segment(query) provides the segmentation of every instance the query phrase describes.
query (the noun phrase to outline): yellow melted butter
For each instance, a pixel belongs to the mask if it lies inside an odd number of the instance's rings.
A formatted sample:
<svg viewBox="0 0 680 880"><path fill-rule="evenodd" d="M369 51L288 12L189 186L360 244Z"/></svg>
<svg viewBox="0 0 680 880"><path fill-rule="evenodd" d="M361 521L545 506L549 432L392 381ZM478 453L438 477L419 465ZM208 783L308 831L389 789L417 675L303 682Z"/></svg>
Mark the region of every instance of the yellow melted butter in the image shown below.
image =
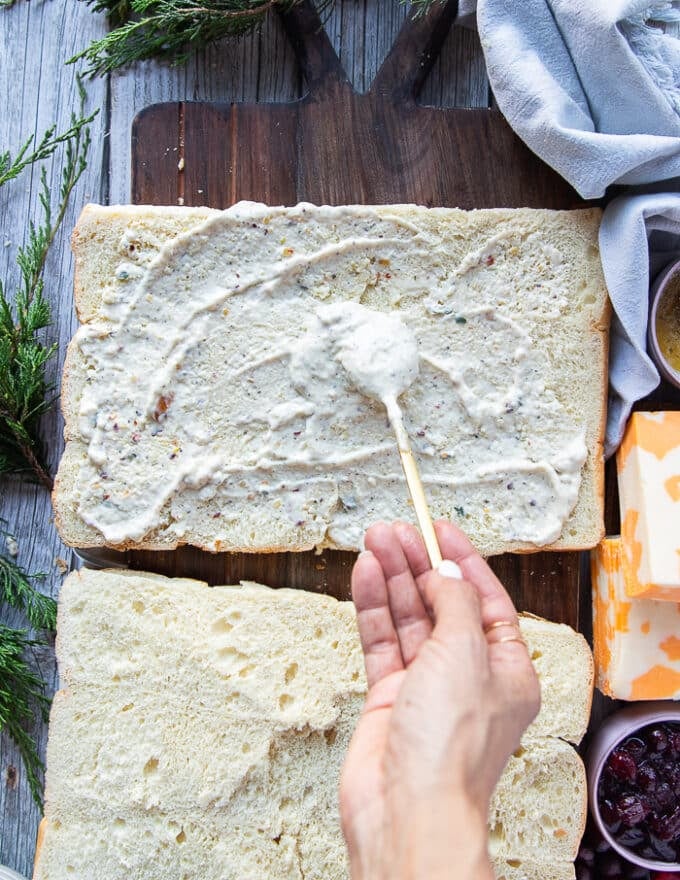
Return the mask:
<svg viewBox="0 0 680 880"><path fill-rule="evenodd" d="M658 344L661 352L666 361L673 370L680 373L680 275L668 288L659 303L656 315L656 331Z"/></svg>
<svg viewBox="0 0 680 880"><path fill-rule="evenodd" d="M88 450L77 480L78 514L113 544L144 540L151 533L164 542L211 541L216 548L333 545L357 549L367 526L377 519L413 518L397 452L382 404L363 395L333 351L333 325L326 311L347 302L362 305L366 319L396 310L416 342L419 370L399 399L434 515L474 522L479 540L545 544L556 540L577 499L586 450L583 425L576 424L544 381L546 352L533 344L532 332L568 312L569 300L560 251L542 244L539 233L503 227L475 248L455 258L445 234L416 211L407 217L363 207L319 208L307 204L286 210L243 202L162 247L153 260L119 266L98 319L80 329L77 338L88 379L81 398L79 429ZM525 259L533 253L541 266L540 280L527 284ZM371 332L357 336L369 351L353 352L370 365ZM518 317L508 291L522 291L522 310ZM406 349L394 347L395 370Z"/></svg>

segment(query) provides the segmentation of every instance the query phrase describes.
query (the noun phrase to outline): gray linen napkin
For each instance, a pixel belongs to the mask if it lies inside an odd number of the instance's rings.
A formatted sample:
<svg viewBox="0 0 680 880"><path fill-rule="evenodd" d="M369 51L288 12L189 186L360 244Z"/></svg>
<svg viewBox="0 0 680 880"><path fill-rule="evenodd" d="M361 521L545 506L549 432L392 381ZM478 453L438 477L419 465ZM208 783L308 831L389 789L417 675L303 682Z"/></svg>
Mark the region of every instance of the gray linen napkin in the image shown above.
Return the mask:
<svg viewBox="0 0 680 880"><path fill-rule="evenodd" d="M649 393L660 383L659 373L646 352L646 338L649 306L648 293L650 284L663 268L680 257L680 193L621 196L609 204L604 214L599 235L601 257L606 281L615 314L612 324L609 379L609 402L605 454L611 456L620 443L628 416L635 401Z"/></svg>
<svg viewBox="0 0 680 880"><path fill-rule="evenodd" d="M638 185L680 176L680 40L647 22L680 21L680 0L523 0L461 0L458 17L466 19L476 7L476 18L490 81L498 106L514 130L544 161L560 173L585 198L600 198L611 183Z"/></svg>
<svg viewBox="0 0 680 880"><path fill-rule="evenodd" d="M605 451L610 456L619 445L632 404L656 388L660 376L646 352L650 283L662 268L680 255L680 38L663 33L655 22L680 22L680 0L524 0L460 0L458 22L477 23L491 85L499 107L515 131L538 156L560 173L585 198L600 198L610 184L649 185L657 194L619 196L606 207L600 233L601 260L615 313L611 335L609 407Z"/></svg>

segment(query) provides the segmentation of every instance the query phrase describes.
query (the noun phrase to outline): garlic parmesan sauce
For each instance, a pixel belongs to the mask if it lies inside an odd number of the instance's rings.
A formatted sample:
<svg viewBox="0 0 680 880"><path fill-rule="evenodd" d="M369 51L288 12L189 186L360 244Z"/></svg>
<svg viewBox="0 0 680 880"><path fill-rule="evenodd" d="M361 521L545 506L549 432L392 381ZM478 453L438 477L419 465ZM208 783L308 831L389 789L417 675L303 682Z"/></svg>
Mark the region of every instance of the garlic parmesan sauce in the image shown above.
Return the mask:
<svg viewBox="0 0 680 880"><path fill-rule="evenodd" d="M150 259L125 260L118 266L97 320L82 326L77 336L87 375L81 400L79 428L88 450L78 479L80 516L113 544L140 542L152 532L168 544L208 533L216 549L234 547L233 531L243 524L242 546L269 548L273 545L360 547L364 529L376 519L413 519L398 454L381 400L398 398L433 512L506 540L543 545L557 540L578 496L581 468L587 456L583 426L576 425L542 378L546 368L528 330L513 312L509 285L521 283L521 268L513 264L517 232L502 232L452 265L445 235L411 215L377 213L373 208L299 206L288 210L241 202L156 250ZM544 284L523 286L522 314L548 321L567 305L559 280L560 252L536 242L549 269Z"/></svg>

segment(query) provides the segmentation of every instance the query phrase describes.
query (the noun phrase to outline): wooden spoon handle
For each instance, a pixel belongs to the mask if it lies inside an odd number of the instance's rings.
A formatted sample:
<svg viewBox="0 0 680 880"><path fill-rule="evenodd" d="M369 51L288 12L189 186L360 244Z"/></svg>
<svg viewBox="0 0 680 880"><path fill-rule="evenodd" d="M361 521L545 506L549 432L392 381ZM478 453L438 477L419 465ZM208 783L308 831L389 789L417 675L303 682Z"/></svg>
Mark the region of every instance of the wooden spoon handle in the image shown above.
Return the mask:
<svg viewBox="0 0 680 880"><path fill-rule="evenodd" d="M409 437L403 422L402 412L395 397L389 396L382 400L386 407L388 418L396 437L401 462L419 527L424 540L432 569L438 569L442 562L442 557L420 476L412 450Z"/></svg>
<svg viewBox="0 0 680 880"><path fill-rule="evenodd" d="M423 537L430 561L431 566L434 570L438 569L442 562L442 556L417 466L411 448L403 449L400 443L399 450L402 465L413 504L419 527Z"/></svg>

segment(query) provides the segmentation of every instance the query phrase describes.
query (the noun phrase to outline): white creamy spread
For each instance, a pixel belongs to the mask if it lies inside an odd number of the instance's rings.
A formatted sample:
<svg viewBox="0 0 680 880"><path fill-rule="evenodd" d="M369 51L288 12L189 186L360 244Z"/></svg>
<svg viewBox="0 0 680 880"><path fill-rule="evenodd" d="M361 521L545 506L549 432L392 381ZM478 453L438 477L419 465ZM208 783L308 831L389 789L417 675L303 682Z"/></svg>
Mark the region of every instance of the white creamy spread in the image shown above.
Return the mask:
<svg viewBox="0 0 680 880"><path fill-rule="evenodd" d="M413 383L419 372L419 357L417 341L414 334L407 328L396 313L385 313L373 310L354 302L340 302L318 308L307 326L305 334L293 345L290 370L294 385L304 391L318 381L318 377L328 365L329 358L334 358L344 367L353 385L365 395L384 403L386 399L398 397Z"/></svg>
<svg viewBox="0 0 680 880"><path fill-rule="evenodd" d="M113 544L142 540L151 533L169 545L187 539L226 549L230 546L270 547L273 534L280 544L359 546L366 526L377 519L412 518L398 454L381 401L398 397L433 511L506 540L545 544L555 541L576 502L586 450L583 432L543 381L545 349L533 345L530 329L567 307L559 250L534 245L545 268L540 283L526 284L515 253L532 245L520 231L502 230L474 252L452 262L447 241L432 224L365 207L319 208L303 204L289 210L242 202L147 256L122 260L103 298L99 318L77 331L85 377L78 428L88 448L77 481L79 515ZM524 327L507 289L524 290L521 314L531 316Z"/></svg>

